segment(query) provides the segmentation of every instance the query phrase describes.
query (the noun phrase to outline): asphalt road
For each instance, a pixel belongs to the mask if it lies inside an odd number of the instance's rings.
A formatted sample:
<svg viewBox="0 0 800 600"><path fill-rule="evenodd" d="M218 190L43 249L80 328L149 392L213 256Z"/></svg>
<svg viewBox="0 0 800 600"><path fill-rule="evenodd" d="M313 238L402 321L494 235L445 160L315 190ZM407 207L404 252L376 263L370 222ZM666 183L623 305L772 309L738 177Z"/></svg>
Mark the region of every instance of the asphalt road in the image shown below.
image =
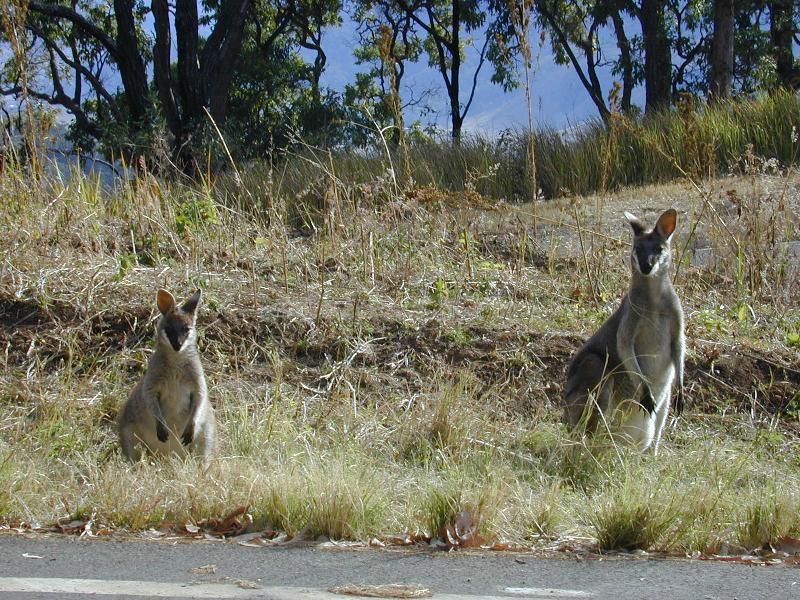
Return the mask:
<svg viewBox="0 0 800 600"><path fill-rule="evenodd" d="M341 600L351 597L329 593L330 588L351 584L418 584L431 590L436 600L487 600L523 598L552 598L710 600L714 599L767 600L800 599L800 567L760 566L690 560L618 559L578 560L573 557L543 559L520 553L508 554L419 551L413 549L353 551L295 547L248 548L231 542L202 542L182 543L104 540L6 533L0 536L0 600L71 600L84 597L135 600L142 597L177 598L260 598L274 600Z"/></svg>

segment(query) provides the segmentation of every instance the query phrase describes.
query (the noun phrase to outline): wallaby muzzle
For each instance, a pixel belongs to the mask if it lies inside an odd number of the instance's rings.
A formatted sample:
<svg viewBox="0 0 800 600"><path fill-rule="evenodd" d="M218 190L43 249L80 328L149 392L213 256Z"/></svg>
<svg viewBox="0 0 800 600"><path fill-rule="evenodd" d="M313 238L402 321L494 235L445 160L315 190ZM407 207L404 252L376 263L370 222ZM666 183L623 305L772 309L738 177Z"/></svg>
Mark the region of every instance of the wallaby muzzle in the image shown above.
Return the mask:
<svg viewBox="0 0 800 600"><path fill-rule="evenodd" d="M658 255L652 253L644 249L636 249L635 254L635 258L641 273L645 275L649 275L658 261Z"/></svg>
<svg viewBox="0 0 800 600"><path fill-rule="evenodd" d="M179 328L167 326L164 330L168 340L173 349L178 353L188 337L188 329L182 330Z"/></svg>

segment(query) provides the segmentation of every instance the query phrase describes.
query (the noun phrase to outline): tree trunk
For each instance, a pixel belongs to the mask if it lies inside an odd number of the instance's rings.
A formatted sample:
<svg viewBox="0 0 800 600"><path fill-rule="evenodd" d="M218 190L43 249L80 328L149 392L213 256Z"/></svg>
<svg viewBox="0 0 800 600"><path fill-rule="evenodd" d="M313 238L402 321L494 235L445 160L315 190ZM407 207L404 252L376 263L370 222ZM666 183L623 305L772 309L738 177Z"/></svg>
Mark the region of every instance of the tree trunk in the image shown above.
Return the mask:
<svg viewBox="0 0 800 600"><path fill-rule="evenodd" d="M463 121L459 99L460 89L460 72L461 64L460 31L461 19L460 15L461 7L460 0L452 0L452 34L450 47L451 59L451 85L449 89L452 131L452 138L455 145L459 145L461 140L461 132Z"/></svg>
<svg viewBox="0 0 800 600"><path fill-rule="evenodd" d="M181 134L181 126L174 94L171 73L171 63L170 59L171 47L171 39L168 2L164 0L152 0L151 8L154 19L155 42L153 50L154 78L159 98L168 128L174 137L178 138Z"/></svg>
<svg viewBox="0 0 800 600"><path fill-rule="evenodd" d="M399 146L403 139L405 134L405 129L401 96L401 83L405 68L402 62L394 62L390 67L391 71L390 92L389 102L394 126L392 131L391 140L394 146Z"/></svg>
<svg viewBox="0 0 800 600"><path fill-rule="evenodd" d="M781 85L787 87L792 87L792 82L795 74L793 50L794 16L794 0L773 0L769 3L770 15L770 33L778 78Z"/></svg>
<svg viewBox="0 0 800 600"><path fill-rule="evenodd" d="M143 130L147 128L150 118L150 102L148 94L148 81L143 58L138 42L133 11L135 0L114 0L114 10L117 27L117 62L122 80L131 117L136 130Z"/></svg>
<svg viewBox="0 0 800 600"><path fill-rule="evenodd" d="M241 49L247 15L252 0L225 0L220 9L220 17L206 43L201 56L202 76L207 104L211 115L220 127L224 121L227 113L229 92L233 74L235 61Z"/></svg>
<svg viewBox="0 0 800 600"><path fill-rule="evenodd" d="M634 86L633 79L633 63L630 42L626 34L624 27L624 23L619 11L615 9L612 12L611 16L614 26L617 43L620 53L620 60L622 68L622 95L620 107L623 113L630 113L632 91Z"/></svg>
<svg viewBox="0 0 800 600"><path fill-rule="evenodd" d="M200 70L198 63L199 56L198 51L199 45L198 34L199 20L196 0L175 0L175 24L177 51L177 64L178 84L181 100L181 118L184 132L190 132L202 122L203 113L202 108L204 104L201 92Z"/></svg>
<svg viewBox="0 0 800 600"><path fill-rule="evenodd" d="M733 77L734 59L734 0L714 0L714 27L712 41L711 55L710 96L714 99L720 99L728 97L731 91Z"/></svg>
<svg viewBox="0 0 800 600"><path fill-rule="evenodd" d="M642 0L640 15L645 55L645 67L644 71L646 100L645 113L651 113L669 106L671 98L671 69L672 65L670 44L667 35L664 14L664 0Z"/></svg>

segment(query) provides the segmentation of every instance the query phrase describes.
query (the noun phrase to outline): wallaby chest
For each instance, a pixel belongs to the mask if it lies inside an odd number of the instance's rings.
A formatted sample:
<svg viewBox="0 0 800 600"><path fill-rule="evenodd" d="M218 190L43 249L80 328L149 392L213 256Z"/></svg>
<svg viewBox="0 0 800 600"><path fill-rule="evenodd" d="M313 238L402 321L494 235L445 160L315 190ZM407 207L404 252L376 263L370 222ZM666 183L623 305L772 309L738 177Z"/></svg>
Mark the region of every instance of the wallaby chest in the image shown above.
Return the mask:
<svg viewBox="0 0 800 600"><path fill-rule="evenodd" d="M183 421L191 414L198 399L197 378L192 369L187 369L184 365L166 369L161 369L154 373L150 385L151 389L157 394L165 420L169 423L175 423Z"/></svg>
<svg viewBox="0 0 800 600"><path fill-rule="evenodd" d="M628 317L634 321L631 328L633 335L633 346L634 352L644 375L653 380L657 380L670 369L672 361L671 355L672 335L672 321L674 317L666 306L650 306L646 312L639 313L632 311Z"/></svg>

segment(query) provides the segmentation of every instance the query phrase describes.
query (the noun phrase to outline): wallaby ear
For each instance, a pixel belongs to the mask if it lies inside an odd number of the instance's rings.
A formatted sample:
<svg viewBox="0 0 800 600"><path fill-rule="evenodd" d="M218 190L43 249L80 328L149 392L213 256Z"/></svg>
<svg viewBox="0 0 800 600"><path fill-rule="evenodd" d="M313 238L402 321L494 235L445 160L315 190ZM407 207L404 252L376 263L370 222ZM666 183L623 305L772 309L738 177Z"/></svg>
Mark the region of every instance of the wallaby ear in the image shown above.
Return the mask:
<svg viewBox="0 0 800 600"><path fill-rule="evenodd" d="M190 314L194 314L200 302L202 294L201 290L197 289L193 295L185 301L181 308L184 313Z"/></svg>
<svg viewBox="0 0 800 600"><path fill-rule="evenodd" d="M657 221L655 227L656 230L662 238L667 239L672 235L676 227L677 217L677 213L675 209L670 208L661 215Z"/></svg>
<svg viewBox="0 0 800 600"><path fill-rule="evenodd" d="M157 293L157 305L159 310L162 314L166 314L174 310L175 306L175 300L171 293L163 289L159 289Z"/></svg>
<svg viewBox="0 0 800 600"><path fill-rule="evenodd" d="M640 236L645 232L646 228L640 219L634 215L626 211L624 214L633 231L635 236Z"/></svg>

